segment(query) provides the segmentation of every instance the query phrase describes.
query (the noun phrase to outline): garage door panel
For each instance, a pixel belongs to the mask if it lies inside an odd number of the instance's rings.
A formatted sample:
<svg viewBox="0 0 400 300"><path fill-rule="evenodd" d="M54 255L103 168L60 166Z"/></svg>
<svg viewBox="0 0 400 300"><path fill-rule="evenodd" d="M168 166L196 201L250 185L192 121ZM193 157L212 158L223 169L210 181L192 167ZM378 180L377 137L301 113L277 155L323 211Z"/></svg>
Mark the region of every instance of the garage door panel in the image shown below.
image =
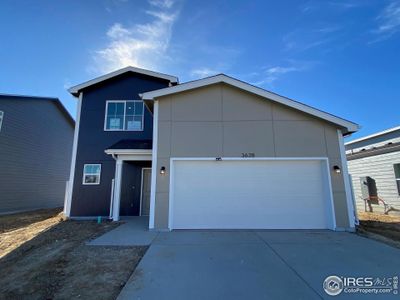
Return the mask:
<svg viewBox="0 0 400 300"><path fill-rule="evenodd" d="M200 229L211 228L220 229L305 228L327 228L329 215L327 203L323 172L321 161L283 161L279 160L257 161L244 160L240 161L186 161L174 161L173 187L171 208L172 214L171 227L184 229L196 228Z"/></svg>

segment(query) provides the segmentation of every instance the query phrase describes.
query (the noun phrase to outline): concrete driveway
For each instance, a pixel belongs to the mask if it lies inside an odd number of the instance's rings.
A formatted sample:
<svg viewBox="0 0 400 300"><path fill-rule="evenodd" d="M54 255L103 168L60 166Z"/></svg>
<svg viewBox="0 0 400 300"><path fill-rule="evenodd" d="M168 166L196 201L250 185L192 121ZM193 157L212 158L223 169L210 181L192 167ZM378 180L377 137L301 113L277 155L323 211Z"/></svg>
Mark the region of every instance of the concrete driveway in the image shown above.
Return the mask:
<svg viewBox="0 0 400 300"><path fill-rule="evenodd" d="M400 295L386 294L347 294L343 292L339 295L334 297L327 295L323 288L323 280L330 275L357 277L392 277L400 274L400 250L375 241L352 234L326 231L175 231L171 232L159 233L121 293L117 299L281 299L326 299L330 298L345 299L387 299L391 297L398 299Z"/></svg>

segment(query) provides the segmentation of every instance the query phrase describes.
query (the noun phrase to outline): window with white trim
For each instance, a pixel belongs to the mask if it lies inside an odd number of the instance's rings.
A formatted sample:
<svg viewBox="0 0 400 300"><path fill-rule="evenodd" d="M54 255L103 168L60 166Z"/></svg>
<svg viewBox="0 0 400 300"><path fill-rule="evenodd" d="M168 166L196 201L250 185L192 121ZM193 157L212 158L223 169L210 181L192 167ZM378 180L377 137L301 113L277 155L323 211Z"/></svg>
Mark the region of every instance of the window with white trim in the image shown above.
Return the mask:
<svg viewBox="0 0 400 300"><path fill-rule="evenodd" d="M121 100L110 100L106 102L106 113L104 130L109 131L143 131L144 113L144 104L142 100L131 100L127 101Z"/></svg>
<svg viewBox="0 0 400 300"><path fill-rule="evenodd" d="M1 132L3 120L4 114L4 112L2 111L0 111L0 130Z"/></svg>
<svg viewBox="0 0 400 300"><path fill-rule="evenodd" d="M96 185L100 184L101 166L101 164L86 164L84 165L83 178L83 184L86 185Z"/></svg>
<svg viewBox="0 0 400 300"><path fill-rule="evenodd" d="M398 193L400 196L400 163L393 165L394 169L395 176L397 188Z"/></svg>

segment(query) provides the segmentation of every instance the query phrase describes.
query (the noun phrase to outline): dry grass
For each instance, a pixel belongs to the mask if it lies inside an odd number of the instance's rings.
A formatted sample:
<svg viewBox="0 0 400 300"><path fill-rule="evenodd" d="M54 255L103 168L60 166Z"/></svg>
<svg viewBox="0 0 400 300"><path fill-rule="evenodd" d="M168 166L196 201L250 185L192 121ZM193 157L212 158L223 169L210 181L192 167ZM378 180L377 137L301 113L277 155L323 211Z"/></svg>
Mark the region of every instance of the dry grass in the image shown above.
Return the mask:
<svg viewBox="0 0 400 300"><path fill-rule="evenodd" d="M33 212L9 215L0 217L0 259L30 240L37 236L39 234L57 224L63 220L59 209L53 209L49 210L41 210Z"/></svg>
<svg viewBox="0 0 400 300"><path fill-rule="evenodd" d="M60 214L60 210L45 210L39 212L0 217L1 228L0 233L0 266L1 273L0 280L0 299L69 299L73 298L88 299L115 299L145 252L147 247L109 247L87 246L86 242L120 225L108 222L99 223L86 221L64 221Z"/></svg>

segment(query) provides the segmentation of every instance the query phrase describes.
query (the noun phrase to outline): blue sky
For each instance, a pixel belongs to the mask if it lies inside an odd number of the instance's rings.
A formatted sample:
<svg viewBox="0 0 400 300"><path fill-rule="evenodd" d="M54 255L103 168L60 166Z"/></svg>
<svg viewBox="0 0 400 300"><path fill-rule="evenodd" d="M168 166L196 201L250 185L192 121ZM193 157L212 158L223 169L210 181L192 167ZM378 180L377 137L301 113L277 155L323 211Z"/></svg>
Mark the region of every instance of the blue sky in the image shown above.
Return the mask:
<svg viewBox="0 0 400 300"><path fill-rule="evenodd" d="M3 0L0 4L0 93L7 93L52 96L59 97L74 117L76 101L66 92L67 88L124 66L131 65L177 75L182 82L220 73L224 73L358 123L363 127L353 138L399 125L400 77L400 0L303 0L260 1L154 0L141 1L125 0L68 1L41 0L28 1Z"/></svg>

